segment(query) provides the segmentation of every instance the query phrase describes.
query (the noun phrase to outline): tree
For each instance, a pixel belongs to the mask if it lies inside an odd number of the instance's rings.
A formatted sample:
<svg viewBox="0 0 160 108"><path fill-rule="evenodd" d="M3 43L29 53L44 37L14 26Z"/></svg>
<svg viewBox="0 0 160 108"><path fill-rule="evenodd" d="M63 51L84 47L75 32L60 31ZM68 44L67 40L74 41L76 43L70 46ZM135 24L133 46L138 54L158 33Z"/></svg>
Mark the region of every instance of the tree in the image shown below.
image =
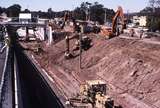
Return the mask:
<svg viewBox="0 0 160 108"><path fill-rule="evenodd" d="M48 14L48 18L52 19L51 18L53 17L52 14L53 13L52 8L49 8L47 14Z"/></svg>
<svg viewBox="0 0 160 108"><path fill-rule="evenodd" d="M0 14L1 14L6 11L6 8L0 7Z"/></svg>
<svg viewBox="0 0 160 108"><path fill-rule="evenodd" d="M81 7L77 7L74 11L74 17L77 19L82 20L86 20L86 16L85 18L86 15L84 11Z"/></svg>
<svg viewBox="0 0 160 108"><path fill-rule="evenodd" d="M90 8L91 12L91 20L93 21L97 21L101 24L105 23L104 22L105 16L106 18L106 20L111 21L115 13L113 9L104 8L104 6L103 5L96 2L91 6L91 10ZM106 12L106 17L105 15Z"/></svg>
<svg viewBox="0 0 160 108"><path fill-rule="evenodd" d="M147 16L147 27L152 31L160 30L160 6L159 8L160 4L160 0L149 0L149 2L150 6L148 7L147 7L141 11L140 12L141 16L142 14Z"/></svg>
<svg viewBox="0 0 160 108"><path fill-rule="evenodd" d="M1 6L0 8L0 14L4 13L3 12L3 10Z"/></svg>
<svg viewBox="0 0 160 108"><path fill-rule="evenodd" d="M92 3L84 2L79 6L81 7L77 7L74 11L76 20L77 19L79 19L84 20L89 19L93 21L97 21L102 24L104 23L105 12L104 7L103 5L98 3L99 2ZM113 10L106 8L105 7L106 11L106 15L107 13L106 19L108 20L112 20L112 18L115 13ZM86 18L86 15L88 12L89 18Z"/></svg>
<svg viewBox="0 0 160 108"><path fill-rule="evenodd" d="M149 0L150 7L154 10L152 11L155 12L155 10L154 9L160 6L160 0Z"/></svg>
<svg viewBox="0 0 160 108"><path fill-rule="evenodd" d="M85 14L85 20L90 20L90 7L92 4L88 2L82 2L81 7L81 12L82 10Z"/></svg>
<svg viewBox="0 0 160 108"><path fill-rule="evenodd" d="M30 10L29 9L25 9L24 12L26 13L30 13Z"/></svg>
<svg viewBox="0 0 160 108"><path fill-rule="evenodd" d="M97 21L102 24L104 21L104 15L105 11L104 10L104 6L96 2L91 6L90 12L91 10L91 20L93 21Z"/></svg>
<svg viewBox="0 0 160 108"><path fill-rule="evenodd" d="M21 6L19 4L15 4L7 8L7 15L10 17L18 17L20 12L21 12Z"/></svg>

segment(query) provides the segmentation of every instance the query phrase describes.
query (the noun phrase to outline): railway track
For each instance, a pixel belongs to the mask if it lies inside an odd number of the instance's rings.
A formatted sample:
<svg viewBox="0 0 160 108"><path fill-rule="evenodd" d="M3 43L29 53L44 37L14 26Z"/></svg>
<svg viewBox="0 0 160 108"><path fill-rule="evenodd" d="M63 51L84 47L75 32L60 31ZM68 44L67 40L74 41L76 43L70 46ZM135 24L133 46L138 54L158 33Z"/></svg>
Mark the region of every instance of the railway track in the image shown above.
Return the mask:
<svg viewBox="0 0 160 108"><path fill-rule="evenodd" d="M22 90L20 91L23 91L21 96L22 100L24 100L26 101L22 103L25 104L22 106L26 106L23 108L54 108L52 107L59 108L63 108L63 106L61 102L56 95L44 78L36 67L32 62L21 50L17 48L16 51L17 63L19 71L18 75L20 79L19 78L20 85ZM23 95L24 94L26 95Z"/></svg>
<svg viewBox="0 0 160 108"><path fill-rule="evenodd" d="M2 54L4 55L0 55L1 60L0 61L0 67L4 67L3 72L0 71L1 84L0 93L0 108L61 108L65 107L63 105L57 96L46 81L43 76L29 58L27 57L23 51L15 42L11 48L7 48L7 51ZM12 38L15 34L11 30L8 35L13 35Z"/></svg>
<svg viewBox="0 0 160 108"><path fill-rule="evenodd" d="M4 67L3 69L4 65L4 64L6 56L6 51L5 51L1 53L0 54L0 80L1 80L3 71Z"/></svg>
<svg viewBox="0 0 160 108"><path fill-rule="evenodd" d="M13 92L12 79L12 67L11 63L12 63L11 57L10 50L11 49L7 48L4 53L6 53L4 56L5 59L3 63L1 63L3 66L3 70L1 74L0 90L0 108L12 108L13 102L13 94L12 90Z"/></svg>

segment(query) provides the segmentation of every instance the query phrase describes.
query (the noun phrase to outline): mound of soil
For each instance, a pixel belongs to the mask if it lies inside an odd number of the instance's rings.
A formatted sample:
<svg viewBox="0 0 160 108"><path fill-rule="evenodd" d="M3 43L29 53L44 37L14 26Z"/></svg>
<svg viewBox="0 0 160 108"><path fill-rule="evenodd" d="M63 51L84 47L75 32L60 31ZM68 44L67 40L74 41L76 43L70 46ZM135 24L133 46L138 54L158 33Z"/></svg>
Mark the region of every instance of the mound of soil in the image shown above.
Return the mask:
<svg viewBox="0 0 160 108"><path fill-rule="evenodd" d="M98 36L93 34L88 35L92 40L93 46L88 50L82 52L82 70L79 69L79 51L72 52L75 56L74 58L67 60L64 58L65 46L65 41L64 39L53 45L47 46L43 42L43 48L44 52L38 55L34 55L36 59L39 63L48 73L56 82L60 89L66 97L71 97L77 94L79 90L79 85L86 80L90 80L101 79L105 80L110 88L109 94L113 96L115 100L118 104L122 105L123 108L149 108L160 107L160 49L160 45L143 42L138 40L130 39L126 39L118 37L111 39L107 40L103 37ZM75 39L71 39L70 44L71 50L73 50L75 43Z"/></svg>

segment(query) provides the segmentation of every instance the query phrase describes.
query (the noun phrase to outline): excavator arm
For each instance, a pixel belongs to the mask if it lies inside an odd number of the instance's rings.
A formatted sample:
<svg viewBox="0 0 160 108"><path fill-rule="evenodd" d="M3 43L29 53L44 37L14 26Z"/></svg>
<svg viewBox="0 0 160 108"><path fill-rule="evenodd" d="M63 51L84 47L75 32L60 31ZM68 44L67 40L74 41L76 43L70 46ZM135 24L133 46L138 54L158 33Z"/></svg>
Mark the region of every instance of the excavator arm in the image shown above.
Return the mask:
<svg viewBox="0 0 160 108"><path fill-rule="evenodd" d="M112 26L110 29L109 27L107 28L104 26L101 27L101 31L102 35L109 36L109 38L116 36L115 35L116 32L118 36L117 26L120 25L121 25L121 28L119 32L122 33L124 28L125 28L125 24L123 11L122 7L119 6L117 11L115 15L112 20Z"/></svg>
<svg viewBox="0 0 160 108"><path fill-rule="evenodd" d="M125 25L124 20L124 15L122 7L119 6L117 11L114 17L113 16L112 25L112 33L113 35L116 31L118 20L119 17L121 22L119 23L123 26L122 27L120 31L120 32L124 32L123 31Z"/></svg>
<svg viewBox="0 0 160 108"><path fill-rule="evenodd" d="M61 27L61 29L63 29L65 25L65 23L69 18L69 13L67 12L65 12L64 19L63 18L64 21Z"/></svg>

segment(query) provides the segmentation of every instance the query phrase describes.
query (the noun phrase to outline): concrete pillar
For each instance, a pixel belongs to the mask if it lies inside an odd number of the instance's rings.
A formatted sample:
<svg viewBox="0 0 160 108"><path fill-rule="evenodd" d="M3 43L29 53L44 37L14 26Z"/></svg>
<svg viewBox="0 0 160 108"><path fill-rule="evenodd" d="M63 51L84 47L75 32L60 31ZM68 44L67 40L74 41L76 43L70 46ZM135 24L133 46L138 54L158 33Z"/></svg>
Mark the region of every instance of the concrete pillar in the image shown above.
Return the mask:
<svg viewBox="0 0 160 108"><path fill-rule="evenodd" d="M48 43L50 46L53 40L52 35L52 29L49 25L48 30L48 34L47 32L48 36Z"/></svg>
<svg viewBox="0 0 160 108"><path fill-rule="evenodd" d="M43 28L39 28L37 34L42 42L43 41L45 40L45 32Z"/></svg>
<svg viewBox="0 0 160 108"><path fill-rule="evenodd" d="M66 36L65 41L66 39L66 53L69 54L69 36Z"/></svg>
<svg viewBox="0 0 160 108"><path fill-rule="evenodd" d="M29 29L30 28L26 27L26 41L30 40L29 39Z"/></svg>
<svg viewBox="0 0 160 108"><path fill-rule="evenodd" d="M44 40L48 39L47 34L47 27L42 28L44 29Z"/></svg>
<svg viewBox="0 0 160 108"><path fill-rule="evenodd" d="M45 30L44 32L43 28L41 28L42 38L42 40L45 40Z"/></svg>

